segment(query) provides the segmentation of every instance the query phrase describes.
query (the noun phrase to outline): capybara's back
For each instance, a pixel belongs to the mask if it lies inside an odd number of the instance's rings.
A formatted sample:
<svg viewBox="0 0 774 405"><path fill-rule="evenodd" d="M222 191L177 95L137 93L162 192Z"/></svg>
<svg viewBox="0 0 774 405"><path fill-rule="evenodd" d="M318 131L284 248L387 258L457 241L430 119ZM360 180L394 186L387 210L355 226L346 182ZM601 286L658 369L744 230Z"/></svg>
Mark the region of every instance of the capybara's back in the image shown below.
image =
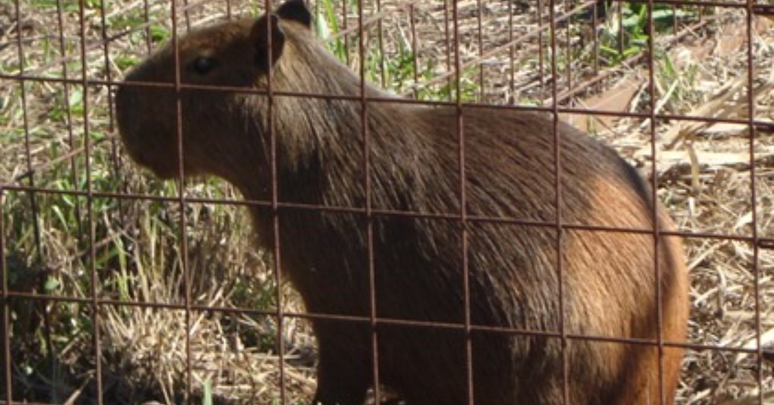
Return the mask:
<svg viewBox="0 0 774 405"><path fill-rule="evenodd" d="M118 126L128 151L135 160L165 178L195 174L213 174L229 180L249 200L280 203L274 211L269 203L249 205L263 247L280 246L279 265L302 297L312 320L319 347L318 384L315 403L362 405L375 376L410 404L537 404L621 405L672 404L678 380L683 350L665 343L685 340L688 311L688 281L679 239L652 231L670 231L674 226L639 174L607 146L541 113L479 107L422 107L404 103L367 84L363 106L360 79L328 53L311 35L311 17L302 0L291 0L256 21L228 22L188 34L179 43L180 89L174 90L176 59L172 46L162 49L132 71L117 93ZM178 106L180 113L182 143L178 139ZM248 89L266 91L270 79L272 96ZM227 89L202 89L210 84Z"/></svg>

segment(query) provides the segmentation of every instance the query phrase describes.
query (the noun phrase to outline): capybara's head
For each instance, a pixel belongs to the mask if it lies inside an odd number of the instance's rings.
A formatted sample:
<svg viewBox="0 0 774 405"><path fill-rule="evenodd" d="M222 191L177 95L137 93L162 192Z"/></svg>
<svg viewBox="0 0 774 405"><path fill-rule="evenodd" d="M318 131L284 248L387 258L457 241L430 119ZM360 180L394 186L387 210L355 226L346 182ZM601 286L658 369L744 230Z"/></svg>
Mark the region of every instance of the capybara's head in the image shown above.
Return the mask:
<svg viewBox="0 0 774 405"><path fill-rule="evenodd" d="M280 9L254 20L227 22L194 31L165 46L129 72L117 92L116 101L118 127L125 146L132 158L162 178L173 178L179 176L181 164L185 175L210 174L231 178L234 164L244 164L245 155L264 154L266 139L242 139L249 133L261 133L266 120L266 114L255 110L268 103L256 103L256 98L266 99L266 95L256 94L267 90L269 72L277 64L285 43L283 25L294 24L310 25L311 17L302 0L287 1Z"/></svg>

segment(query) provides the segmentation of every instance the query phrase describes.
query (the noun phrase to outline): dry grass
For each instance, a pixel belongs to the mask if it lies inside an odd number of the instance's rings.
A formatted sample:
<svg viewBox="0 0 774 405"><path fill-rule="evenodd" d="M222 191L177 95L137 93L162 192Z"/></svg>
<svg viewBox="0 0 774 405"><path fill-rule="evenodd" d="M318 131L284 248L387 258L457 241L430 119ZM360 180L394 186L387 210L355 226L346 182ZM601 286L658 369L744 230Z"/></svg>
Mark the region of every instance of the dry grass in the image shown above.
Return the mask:
<svg viewBox="0 0 774 405"><path fill-rule="evenodd" d="M187 389L200 401L210 398L219 403L277 403L279 399L279 338L286 348L284 371L287 400L292 403L307 401L314 389L314 344L307 324L289 317L278 334L275 313L280 300L283 310L300 311L298 300L287 287L276 287L268 258L250 248L252 237L243 211L225 204L178 203L179 187L156 182L127 163L115 141L109 87L97 82L84 87L82 77L97 81L120 80L122 70L141 59L153 45L171 34L167 0L149 1L150 25L142 1L113 1L103 11L96 2L86 2L83 44L77 7L65 6L61 28L55 1L21 1L21 19L17 19L14 3L0 3L0 73L75 80L71 82L2 80L0 90L0 183L13 186L4 191L2 210L5 263L10 290L71 299L62 301L17 299L8 302L12 321L13 391L17 400L58 403L92 403L97 394L95 342L99 344L104 401L122 403L179 402ZM748 126L659 118L654 124L658 151L655 161L650 150L651 124L647 116L614 119L605 115L563 114L564 118L611 144L647 175L655 175L660 194L682 231L718 236L686 238L692 278L691 342L718 348L688 351L679 396L679 404L755 404L761 388L765 403L774 402L771 359L759 370L756 355L721 348L756 348L759 326L762 346L774 349L774 252L721 236L774 238L774 138L771 125L757 128L751 160ZM676 36L668 29L656 35L655 100L649 100L647 59L632 59L606 67L604 54L597 60L601 67L595 71L591 23L587 19L557 25L557 79L551 82L547 26L540 32L534 8L518 9L511 18L507 1L487 2L479 14L476 0L458 2L463 96L479 102L551 105L554 82L558 96L577 92L560 100L559 106L648 114L652 103L661 114L743 120L748 118L745 19L743 11L707 12L699 26L698 17L680 22ZM427 99L450 98L447 23L442 2L415 4L413 25L406 0L383 0L381 12L370 2L364 14L369 24L364 40L369 53L363 61L374 79L397 92ZM753 47L755 120L773 122L774 28L763 18L755 20ZM227 17L226 3L210 2L179 15L180 30ZM238 199L227 185L210 180L186 185L185 196L208 199ZM86 195L87 191L168 196L166 202ZM79 191L79 195L22 192L18 187L33 185L44 189ZM254 4L232 0L230 14L256 13ZM348 56L353 67L361 62L352 35ZM95 295L109 301L95 314L89 300ZM612 33L617 20L615 12L604 27ZM17 38L20 34L24 64L21 70ZM93 320L98 320L99 341L94 342ZM186 306L219 308L186 312ZM357 26L355 13L345 23L350 28ZM412 28L419 39L412 55ZM571 7L559 7L555 14L560 17ZM86 44L86 64L81 57L81 45ZM515 47L506 46L511 39L522 39ZM750 185L754 169L755 203ZM89 166L84 155L88 134ZM91 285L92 271L99 285Z"/></svg>

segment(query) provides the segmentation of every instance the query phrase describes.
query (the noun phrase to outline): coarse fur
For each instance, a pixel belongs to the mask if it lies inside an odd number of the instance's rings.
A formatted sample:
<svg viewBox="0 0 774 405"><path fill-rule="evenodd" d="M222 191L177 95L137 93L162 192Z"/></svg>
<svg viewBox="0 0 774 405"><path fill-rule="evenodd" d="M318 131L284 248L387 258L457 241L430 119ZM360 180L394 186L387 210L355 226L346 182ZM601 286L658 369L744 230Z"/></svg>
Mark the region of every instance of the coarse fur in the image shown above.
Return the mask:
<svg viewBox="0 0 774 405"><path fill-rule="evenodd" d="M258 19L227 22L190 33L174 47L170 44L130 71L116 98L120 134L131 157L163 178L204 174L218 175L235 185L248 200L271 202L276 184L277 211L268 204L249 205L260 243L269 249L280 242L280 266L312 314L359 317L364 320L312 319L319 346L318 386L314 402L361 405L374 382L373 361L378 361L379 383L394 389L409 404L466 404L471 396L477 404L561 404L566 394L570 404L588 405L672 404L684 351L657 341L679 343L685 340L688 314L688 278L679 238L643 232L624 232L613 228L645 230L657 229L672 230L673 224L638 173L609 148L561 122L555 138L553 119L541 113L480 107L429 107L400 103L390 95L366 83L363 105L360 79L320 45L309 28L311 18L302 0L289 0L277 10ZM465 268L468 273L470 333L466 332ZM372 282L376 317L375 336L370 323ZM557 220L565 225L592 225L597 231L571 226L558 231ZM464 183L460 178L460 157L464 157ZM563 351L560 332L570 336ZM180 89L174 87L178 59ZM555 160L555 139L559 146L559 165ZM631 338L650 345L621 342ZM337 209L309 209L304 204Z"/></svg>

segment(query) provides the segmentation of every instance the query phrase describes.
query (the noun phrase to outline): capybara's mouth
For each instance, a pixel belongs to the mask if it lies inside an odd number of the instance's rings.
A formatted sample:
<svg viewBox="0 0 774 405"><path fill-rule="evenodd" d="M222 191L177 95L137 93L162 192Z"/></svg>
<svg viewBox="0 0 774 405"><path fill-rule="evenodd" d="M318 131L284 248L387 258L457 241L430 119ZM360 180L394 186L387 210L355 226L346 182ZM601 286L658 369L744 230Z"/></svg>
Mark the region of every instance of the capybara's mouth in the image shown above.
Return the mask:
<svg viewBox="0 0 774 405"><path fill-rule="evenodd" d="M156 159L144 152L132 152L130 149L129 153L133 160L141 166L146 168L152 172L157 177L164 180L179 177L179 169L177 163L177 159L170 159L162 160Z"/></svg>
<svg viewBox="0 0 774 405"><path fill-rule="evenodd" d="M139 165L151 171L156 176L162 179L167 179L175 177L178 172L176 163L177 159L160 159L153 156L155 154L160 154L160 148L156 145L145 145L145 148L141 147L139 142L135 141L128 131L120 131L121 138L125 150L131 159Z"/></svg>
<svg viewBox="0 0 774 405"><path fill-rule="evenodd" d="M148 169L156 176L162 179L170 179L178 176L179 171L178 167L177 148L175 148L174 136L170 138L168 134L159 131L158 128L165 128L164 123L141 113L145 111L143 102L150 102L145 95L141 96L141 92L150 90L128 86L120 86L116 95L116 102L117 120L120 137L129 156L139 165Z"/></svg>

